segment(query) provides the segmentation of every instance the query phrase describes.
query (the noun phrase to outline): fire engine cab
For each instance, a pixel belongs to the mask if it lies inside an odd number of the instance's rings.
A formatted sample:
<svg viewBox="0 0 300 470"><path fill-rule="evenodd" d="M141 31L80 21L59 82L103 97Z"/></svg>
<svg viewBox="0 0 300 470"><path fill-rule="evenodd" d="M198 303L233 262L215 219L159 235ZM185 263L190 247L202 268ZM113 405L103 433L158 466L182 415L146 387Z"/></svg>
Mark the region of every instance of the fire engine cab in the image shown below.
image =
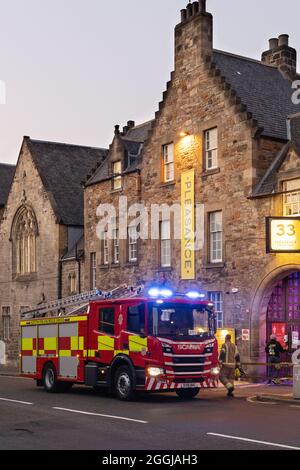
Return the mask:
<svg viewBox="0 0 300 470"><path fill-rule="evenodd" d="M109 293L105 292L95 291L43 305L32 311L22 312L20 366L22 375L36 380L38 386L42 386L50 393L67 391L75 384L87 385L97 389L106 388L121 400L132 400L137 391L158 392L166 392L175 391L180 398L194 398L202 388L213 388L217 386L219 373L218 362L218 349L215 337L215 318L213 304L203 300L204 296L197 292L189 292L185 294L174 294L170 288L151 287L146 293L145 287L129 288L123 286Z"/></svg>

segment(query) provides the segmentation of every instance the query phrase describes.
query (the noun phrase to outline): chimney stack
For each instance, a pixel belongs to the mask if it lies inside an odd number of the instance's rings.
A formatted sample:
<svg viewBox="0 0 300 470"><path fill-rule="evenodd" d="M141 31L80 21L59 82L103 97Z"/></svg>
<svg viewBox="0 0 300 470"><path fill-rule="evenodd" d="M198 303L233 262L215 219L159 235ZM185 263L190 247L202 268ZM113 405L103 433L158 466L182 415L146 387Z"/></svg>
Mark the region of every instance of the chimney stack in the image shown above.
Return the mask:
<svg viewBox="0 0 300 470"><path fill-rule="evenodd" d="M293 48L289 46L289 35L285 34L281 34L278 38L273 38L269 40L269 50L262 54L262 62L267 64L276 66L282 73L287 79L292 81L295 79L297 71L297 51Z"/></svg>
<svg viewBox="0 0 300 470"><path fill-rule="evenodd" d="M196 67L207 56L212 54L213 42L213 18L211 14L206 11L206 0L199 0L188 4L186 9L181 10L181 22L175 27L175 71L181 68L185 68L188 64L193 63Z"/></svg>

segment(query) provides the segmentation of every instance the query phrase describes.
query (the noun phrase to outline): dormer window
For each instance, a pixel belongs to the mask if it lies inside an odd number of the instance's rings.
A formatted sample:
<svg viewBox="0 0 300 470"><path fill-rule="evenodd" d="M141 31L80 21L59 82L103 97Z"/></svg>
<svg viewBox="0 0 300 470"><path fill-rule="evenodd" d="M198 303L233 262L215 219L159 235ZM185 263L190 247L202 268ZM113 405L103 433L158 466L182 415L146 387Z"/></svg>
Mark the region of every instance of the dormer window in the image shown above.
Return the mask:
<svg viewBox="0 0 300 470"><path fill-rule="evenodd" d="M283 201L283 208L284 216L300 216L300 178L295 179L288 181L283 182L283 190L286 194L283 195L284 200Z"/></svg>
<svg viewBox="0 0 300 470"><path fill-rule="evenodd" d="M118 162L114 162L112 166L113 178L113 190L118 190L122 189L122 175L121 177L122 169L122 165L121 161L116 161Z"/></svg>

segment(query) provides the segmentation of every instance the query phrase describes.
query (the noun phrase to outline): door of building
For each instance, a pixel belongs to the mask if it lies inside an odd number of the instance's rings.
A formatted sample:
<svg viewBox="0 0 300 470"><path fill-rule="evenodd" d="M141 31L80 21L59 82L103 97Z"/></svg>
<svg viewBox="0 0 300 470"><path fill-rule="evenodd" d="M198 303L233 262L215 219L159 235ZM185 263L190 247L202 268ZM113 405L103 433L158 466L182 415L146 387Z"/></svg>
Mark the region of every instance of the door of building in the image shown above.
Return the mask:
<svg viewBox="0 0 300 470"><path fill-rule="evenodd" d="M267 315L267 340L275 330L278 335L280 340L280 335L285 336L288 341L288 353L283 356L283 359L289 362L292 354L298 347L297 343L300 338L300 272L295 272L286 278L278 282L274 289L269 303Z"/></svg>

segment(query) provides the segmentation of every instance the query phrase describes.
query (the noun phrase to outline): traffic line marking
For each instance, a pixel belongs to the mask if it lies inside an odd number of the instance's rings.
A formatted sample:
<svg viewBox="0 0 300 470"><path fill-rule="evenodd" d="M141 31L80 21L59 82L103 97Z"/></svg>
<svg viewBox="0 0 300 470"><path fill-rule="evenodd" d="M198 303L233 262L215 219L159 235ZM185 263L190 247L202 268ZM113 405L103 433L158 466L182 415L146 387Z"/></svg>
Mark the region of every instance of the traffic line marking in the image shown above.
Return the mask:
<svg viewBox="0 0 300 470"><path fill-rule="evenodd" d="M0 401L3 401L8 402L21 404L28 405L33 405L33 403L29 402L22 401L11 399L4 398L0 398Z"/></svg>
<svg viewBox="0 0 300 470"><path fill-rule="evenodd" d="M148 424L148 421L146 421L135 419L124 417L110 415L100 414L92 412L87 412L76 410L64 408L57 407L53 407L53 409L60 411L65 411L67 412L79 414L91 416L95 416L113 419L134 422L142 424Z"/></svg>
<svg viewBox="0 0 300 470"><path fill-rule="evenodd" d="M247 398L247 402L252 403L250 404L263 405L277 405L277 403L275 402L268 402L258 401L256 398L256 396L252 396Z"/></svg>
<svg viewBox="0 0 300 470"><path fill-rule="evenodd" d="M226 439L236 440L246 442L264 445L264 446L268 446L281 448L293 450L300 450L300 447L296 447L287 445L274 443L263 441L256 440L234 436L224 435L225 434L211 433L207 433L208 436L219 437Z"/></svg>

